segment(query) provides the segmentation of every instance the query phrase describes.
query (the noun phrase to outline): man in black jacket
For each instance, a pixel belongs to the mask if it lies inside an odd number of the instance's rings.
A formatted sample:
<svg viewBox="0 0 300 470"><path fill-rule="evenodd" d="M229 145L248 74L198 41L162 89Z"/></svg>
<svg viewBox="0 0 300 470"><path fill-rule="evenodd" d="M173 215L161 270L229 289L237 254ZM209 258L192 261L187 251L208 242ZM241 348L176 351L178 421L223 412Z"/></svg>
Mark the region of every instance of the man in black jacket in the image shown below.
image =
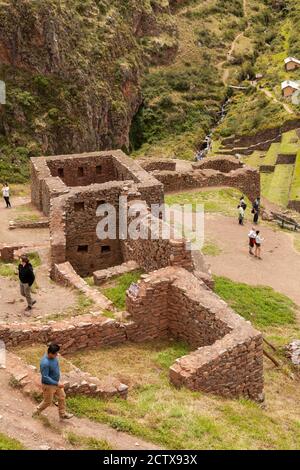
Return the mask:
<svg viewBox="0 0 300 470"><path fill-rule="evenodd" d="M29 261L28 257L24 255L25 256L21 256L20 263L18 267L20 284L20 291L22 296L26 298L28 306L27 305L26 311L30 311L32 308L32 306L37 302L32 299L31 294L31 286L33 285L35 278L32 265Z"/></svg>

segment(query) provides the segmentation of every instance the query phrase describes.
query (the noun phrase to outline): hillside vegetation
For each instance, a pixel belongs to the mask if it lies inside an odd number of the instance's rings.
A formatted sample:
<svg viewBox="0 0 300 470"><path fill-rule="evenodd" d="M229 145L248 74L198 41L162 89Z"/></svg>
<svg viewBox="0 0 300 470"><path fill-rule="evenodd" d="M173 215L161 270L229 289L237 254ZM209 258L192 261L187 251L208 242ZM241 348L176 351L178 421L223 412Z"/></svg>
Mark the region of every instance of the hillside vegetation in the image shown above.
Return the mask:
<svg viewBox="0 0 300 470"><path fill-rule="evenodd" d="M134 156L160 156L193 159L205 136L216 126L215 137L221 138L236 134L251 134L259 130L281 124L299 110L294 106L288 113L280 96L280 81L287 76L282 64L285 55L300 54L297 30L300 20L300 6L290 0L47 0L28 0L21 2L9 0L0 3L0 79L5 81L7 90L7 104L0 107L0 164L1 178L20 183L28 178L28 156L80 152L101 149L121 148ZM228 98L227 117L218 125L222 105ZM264 76L257 86L251 82L258 72ZM245 86L245 90L233 90L232 86ZM294 72L293 78L300 78L299 72ZM267 97L265 90L273 95Z"/></svg>
<svg viewBox="0 0 300 470"><path fill-rule="evenodd" d="M44 0L31 0L21 1L9 0L0 4L0 79L6 82L7 104L0 107L0 164L1 178L19 182L26 180L28 168L25 164L29 157L42 154L70 153L112 148L128 148L128 137L131 121L142 101L140 82L147 66L152 63L167 63L174 58L177 50L177 38L176 27L170 13L169 2L164 0Z"/></svg>

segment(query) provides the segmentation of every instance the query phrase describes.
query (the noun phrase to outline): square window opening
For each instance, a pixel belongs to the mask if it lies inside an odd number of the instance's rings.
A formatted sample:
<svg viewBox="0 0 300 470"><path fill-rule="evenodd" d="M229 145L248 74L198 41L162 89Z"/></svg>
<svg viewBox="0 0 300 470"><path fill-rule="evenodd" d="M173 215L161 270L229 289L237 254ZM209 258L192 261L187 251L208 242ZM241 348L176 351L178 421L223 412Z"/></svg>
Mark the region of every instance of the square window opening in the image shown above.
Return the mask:
<svg viewBox="0 0 300 470"><path fill-rule="evenodd" d="M74 209L76 212L83 211L84 209L84 202L75 202L74 205Z"/></svg>
<svg viewBox="0 0 300 470"><path fill-rule="evenodd" d="M77 251L80 253L87 253L88 251L88 245L80 245L79 247L78 245Z"/></svg>

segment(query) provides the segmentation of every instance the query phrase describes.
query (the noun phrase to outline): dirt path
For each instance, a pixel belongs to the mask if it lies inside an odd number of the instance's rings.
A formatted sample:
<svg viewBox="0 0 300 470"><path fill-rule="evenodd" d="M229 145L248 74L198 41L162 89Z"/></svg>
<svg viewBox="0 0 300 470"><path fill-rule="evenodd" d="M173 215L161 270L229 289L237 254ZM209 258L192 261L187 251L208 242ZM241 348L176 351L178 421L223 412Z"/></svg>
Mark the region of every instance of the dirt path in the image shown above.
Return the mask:
<svg viewBox="0 0 300 470"><path fill-rule="evenodd" d="M236 35L232 42L229 50L227 54L226 58L227 59L222 61L217 64L217 68L222 69L224 69L222 76L222 80L224 85L226 86L228 85L229 73L230 73L229 68L224 68L225 63L226 64L230 64L231 59L235 51L236 46L239 40L244 34L247 30L248 29L248 25L247 25L244 31L241 32ZM247 4L247 0L243 0L243 4L244 16L247 20L248 15Z"/></svg>
<svg viewBox="0 0 300 470"><path fill-rule="evenodd" d="M92 437L99 440L105 439L115 449L127 450L140 449L158 449L157 446L148 443L140 439L115 430L104 424L92 422L87 419L74 418L65 422L60 422L58 418L56 407L52 407L44 413L48 420L51 426L43 424L42 420L32 418L32 413L35 407L34 403L29 399L24 397L18 390L12 389L9 385L9 372L0 368L0 432L18 440L28 449L37 450L45 450L48 448L59 450L72 449L65 436L71 432L79 436Z"/></svg>
<svg viewBox="0 0 300 470"><path fill-rule="evenodd" d="M271 227L264 225L260 226L261 235L265 239L262 250L263 261L258 260L248 255L248 240L247 236L252 225L250 222L246 222L244 227L240 227L235 219L216 214L207 214L205 218L205 235L207 240L215 242L223 252L217 256L208 256L204 258L210 263L213 274L225 276L235 281L244 282L251 285L267 285L284 294L291 298L294 302L300 306L300 285L299 281L300 271L300 254L293 248L293 235L280 231L274 231Z"/></svg>
<svg viewBox="0 0 300 470"><path fill-rule="evenodd" d="M15 218L22 213L22 208L27 206L29 202L28 198L13 198L13 210L5 209L2 205L0 208L0 243L19 244L24 244L27 246L26 251L33 251L39 253L42 263L36 270L37 289L33 296L37 302L36 306L33 309L30 316L25 316L24 312L26 305L21 297L19 293L19 284L17 280L6 277L0 277L0 320L8 321L26 321L31 318L60 313L76 305L77 298L75 292L51 282L49 278L50 255L49 236L49 229L22 229L8 230L9 221ZM37 211L30 208L30 212L34 214L40 215Z"/></svg>
<svg viewBox="0 0 300 470"><path fill-rule="evenodd" d="M263 93L270 99L277 104L278 104L284 107L284 108L288 113L293 115L295 114L293 110L291 109L287 103L284 103L279 100L268 90L264 88L256 88Z"/></svg>

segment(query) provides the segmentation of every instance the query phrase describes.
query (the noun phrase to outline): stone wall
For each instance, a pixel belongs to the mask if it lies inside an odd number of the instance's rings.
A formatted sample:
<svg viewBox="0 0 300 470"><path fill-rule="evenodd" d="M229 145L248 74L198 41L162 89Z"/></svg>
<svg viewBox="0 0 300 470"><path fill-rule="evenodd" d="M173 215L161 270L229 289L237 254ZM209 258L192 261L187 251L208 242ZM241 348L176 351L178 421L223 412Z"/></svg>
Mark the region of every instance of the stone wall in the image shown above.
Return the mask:
<svg viewBox="0 0 300 470"><path fill-rule="evenodd" d="M142 198L151 203L163 202L163 186L133 160L128 157L120 150L108 152L97 152L81 154L52 156L53 157L39 157L31 158L31 194L32 202L39 210L43 211L45 215L49 215L50 209L50 200L62 194L67 193L70 189L75 187L79 188L86 187L96 184L105 184L109 182L130 182L136 185L136 189L141 193Z"/></svg>
<svg viewBox="0 0 300 470"><path fill-rule="evenodd" d="M18 323L0 325L0 338L8 348L36 343L47 344L54 341L60 345L62 354L70 353L87 348L96 348L123 343L128 341L139 342L170 336L175 339L184 341L197 350L188 355L176 360L175 364L170 368L170 379L177 386L185 386L191 389L214 393L230 397L245 396L255 400L262 400L263 384L263 344L262 335L232 310L199 280L185 269L176 267L168 267L143 276L136 291L129 289L127 296L128 322L124 323L103 317L99 314L86 315L44 325L38 322L22 324Z"/></svg>
<svg viewBox="0 0 300 470"><path fill-rule="evenodd" d="M191 271L194 269L192 254L190 249L189 242L175 234L175 232L168 224L149 213L140 220L141 233L148 233L147 239L139 238L135 240L131 238L127 238L121 241L121 248L124 261L134 260L145 272L147 272L169 266L179 266Z"/></svg>
<svg viewBox="0 0 300 470"><path fill-rule="evenodd" d="M171 171L176 171L176 161L169 159L155 160L157 159L147 159L145 160L139 160L139 163L146 171L151 172L156 170L160 170L160 171L164 170Z"/></svg>
<svg viewBox="0 0 300 470"><path fill-rule="evenodd" d="M217 187L233 187L238 189L252 200L253 200L260 195L260 176L258 170L247 167L243 167L226 173L211 169L199 170L184 172L154 171L153 176L164 184L165 192L178 192L181 190L198 188Z"/></svg>
<svg viewBox="0 0 300 470"><path fill-rule="evenodd" d="M289 164L293 165L295 164L297 155L295 154L278 154L276 164Z"/></svg>
<svg viewBox="0 0 300 470"><path fill-rule="evenodd" d="M290 200L288 204L288 209L295 210L295 211L300 212L300 201L298 200Z"/></svg>
<svg viewBox="0 0 300 470"><path fill-rule="evenodd" d="M116 180L117 178L113 158L108 154L98 153L96 152L92 154L74 155L47 157L46 161L51 173L51 177L59 177L68 187L81 186L86 186L97 183L103 183Z"/></svg>
<svg viewBox="0 0 300 470"><path fill-rule="evenodd" d="M199 170L210 169L217 170L223 173L228 173L233 170L236 170L244 166L242 162L238 159L234 157L229 156L227 157L218 157L206 158L199 162L191 164L194 170Z"/></svg>
<svg viewBox="0 0 300 470"><path fill-rule="evenodd" d="M100 379L82 371L69 362L69 372L63 373L60 380L64 385L64 389L67 397L79 396L83 396L107 399L116 396L126 399L128 391L128 386L122 383L116 377L109 377L105 379ZM11 372L11 379L10 383L15 387L19 388L24 395L37 400L42 399L42 391L40 373L38 373L36 367L25 363L13 353L9 352L7 355L7 367Z"/></svg>
<svg viewBox="0 0 300 470"><path fill-rule="evenodd" d="M292 119L294 120L287 121L281 126L279 126L261 131L253 135L238 135L226 138L222 140L222 146L225 146L226 148L247 147L254 146L269 140L275 142L281 141L282 133L299 128L300 126L300 119Z"/></svg>
<svg viewBox="0 0 300 470"><path fill-rule="evenodd" d="M263 342L262 335L247 322L232 310L210 290L206 289L204 285L191 274L184 270L177 268L166 268L148 276L140 283L138 295L128 293L127 306L133 320L138 325L141 332L140 341L154 336L164 336L168 334L177 339L186 341L190 346L198 349L190 354L177 360L175 364L170 368L170 380L177 386L185 386L193 390L199 390L228 397L237 397L242 395L258 401L263 398ZM143 328L146 323L147 329Z"/></svg>

